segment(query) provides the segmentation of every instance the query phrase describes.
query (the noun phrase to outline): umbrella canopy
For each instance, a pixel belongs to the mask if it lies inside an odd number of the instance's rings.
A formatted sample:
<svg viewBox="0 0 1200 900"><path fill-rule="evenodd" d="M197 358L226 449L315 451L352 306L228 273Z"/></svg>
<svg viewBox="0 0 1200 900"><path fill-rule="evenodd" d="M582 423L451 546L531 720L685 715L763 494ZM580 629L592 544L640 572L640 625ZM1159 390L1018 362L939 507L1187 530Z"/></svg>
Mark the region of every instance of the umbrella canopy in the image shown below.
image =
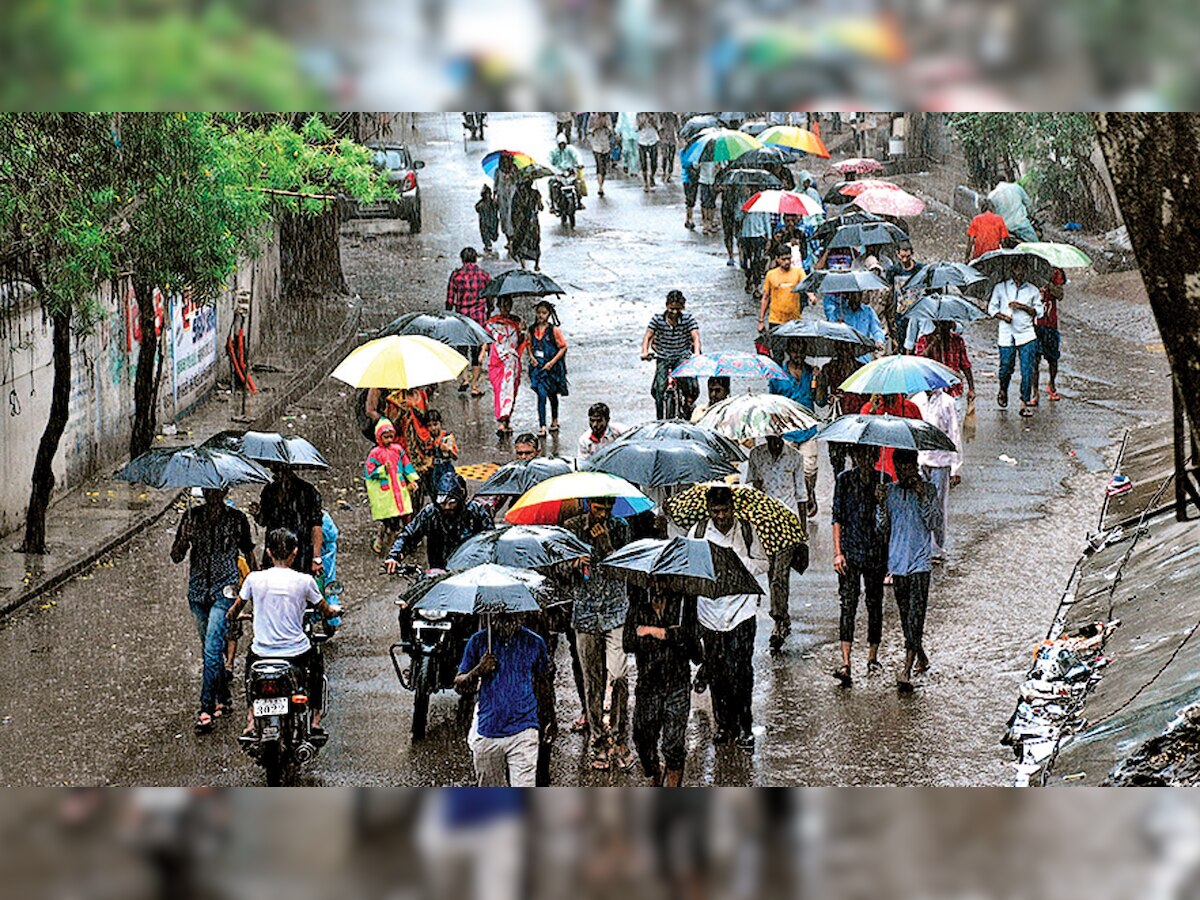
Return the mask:
<svg viewBox="0 0 1200 900"><path fill-rule="evenodd" d="M903 283L902 287L904 291L939 289L952 286L959 287L985 280L986 276L970 265L964 263L940 261L927 264Z"/></svg>
<svg viewBox="0 0 1200 900"><path fill-rule="evenodd" d="M455 347L476 347L490 344L493 339L477 322L457 312L448 310L435 310L426 312L412 312L399 317L381 329L378 336L399 335L421 335Z"/></svg>
<svg viewBox="0 0 1200 900"><path fill-rule="evenodd" d="M554 170L546 166L534 163L536 164L518 170L517 178L523 181L532 181L552 176L556 174Z"/></svg>
<svg viewBox="0 0 1200 900"><path fill-rule="evenodd" d="M765 129L758 136L761 141L766 144L779 147L799 154L803 153L810 154L824 158L829 158L830 154L820 137L806 129L795 126L779 125Z"/></svg>
<svg viewBox="0 0 1200 900"><path fill-rule="evenodd" d="M807 535L796 513L778 500L748 485L730 485L720 482L720 486L732 488L735 515L749 522L765 552L771 554L807 542ZM666 500L663 506L671 518L681 529L689 529L702 519L709 518L707 491L714 483L697 485Z"/></svg>
<svg viewBox="0 0 1200 900"><path fill-rule="evenodd" d="M614 515L626 517L649 511L655 504L632 484L622 478L603 472L587 471L569 473L550 478L536 485L519 498L508 511L504 519L512 524L558 524L564 512L564 506L574 507L578 501L596 498L610 498L614 500Z"/></svg>
<svg viewBox="0 0 1200 900"><path fill-rule="evenodd" d="M854 173L859 174L865 174L882 171L883 167L882 163L872 158L852 158L830 165L830 171L842 174Z"/></svg>
<svg viewBox="0 0 1200 900"><path fill-rule="evenodd" d="M928 294L920 298L903 312L909 316L925 320L967 323L986 318L986 313L963 297L949 294Z"/></svg>
<svg viewBox="0 0 1200 900"><path fill-rule="evenodd" d="M737 159L739 167L753 168L782 165L789 165L796 161L795 156L782 148L773 146L763 145L762 147L748 151Z"/></svg>
<svg viewBox="0 0 1200 900"><path fill-rule="evenodd" d="M713 597L741 594L763 594L761 587L740 558L731 548L717 546L708 541L681 537L674 537L666 540L649 538L631 542L602 561L598 567L605 574L644 588L661 587L691 596L703 595Z"/></svg>
<svg viewBox="0 0 1200 900"><path fill-rule="evenodd" d="M681 420L656 420L636 427L626 432L619 438L618 442L685 441L702 444L714 450L728 462L736 464L746 460L746 455L738 444L729 438L710 429Z"/></svg>
<svg viewBox="0 0 1200 900"><path fill-rule="evenodd" d="M529 460L517 460L499 467L476 491L476 495L489 496L520 496L536 485L550 478L574 471L574 464L569 460L559 457L537 457Z"/></svg>
<svg viewBox="0 0 1200 900"><path fill-rule="evenodd" d="M165 489L200 488L220 489L240 484L272 482L272 475L258 463L237 453L210 447L155 448L139 456L127 464L116 476L120 480Z"/></svg>
<svg viewBox="0 0 1200 900"><path fill-rule="evenodd" d="M602 448L582 464L582 470L604 472L617 476L642 487L667 487L686 484L690 485L735 473L735 466L710 447L697 443L661 440L657 441L619 441Z"/></svg>
<svg viewBox="0 0 1200 900"><path fill-rule="evenodd" d="M456 573L420 582L407 596L411 607L415 610L479 615L492 614L512 614L536 612L541 608L535 593L544 583L544 577L535 572L501 565L484 564Z"/></svg>
<svg viewBox="0 0 1200 900"><path fill-rule="evenodd" d="M831 238L839 228L846 225L885 221L878 216L856 207L851 207L839 215L822 222L815 228L813 236L818 243L823 243Z"/></svg>
<svg viewBox="0 0 1200 900"><path fill-rule="evenodd" d="M700 354L693 356L675 368L670 374L671 378L692 377L736 377L769 379L774 378L785 378L786 374L780 365L770 358L757 353L722 351L724 352Z"/></svg>
<svg viewBox="0 0 1200 900"><path fill-rule="evenodd" d="M506 150L496 150L485 155L481 162L482 169L488 177L494 178L499 167L501 157L506 155L512 157L517 169L523 169L535 164L533 157L520 151Z"/></svg>
<svg viewBox="0 0 1200 900"><path fill-rule="evenodd" d="M875 214L899 217L918 215L925 210L925 203L918 198L899 188L893 189L873 188L864 191L854 197L853 204Z"/></svg>
<svg viewBox="0 0 1200 900"><path fill-rule="evenodd" d="M823 214L824 210L820 203L807 194L793 191L765 190L754 194L740 207L744 212L753 213L791 214L806 216Z"/></svg>
<svg viewBox="0 0 1200 900"><path fill-rule="evenodd" d="M874 273L868 270L837 271L816 269L794 287L793 292L815 292L832 293L855 292L874 290L889 290L890 286Z"/></svg>
<svg viewBox="0 0 1200 900"><path fill-rule="evenodd" d="M761 119L752 119L742 123L739 127L739 130L755 136L760 136L762 132L771 127L770 123Z"/></svg>
<svg viewBox="0 0 1200 900"><path fill-rule="evenodd" d="M332 372L331 376L356 388L378 388L407 389L456 379L468 363L466 358L441 342L419 335L392 335L369 341L352 351Z"/></svg>
<svg viewBox="0 0 1200 900"><path fill-rule="evenodd" d="M910 355L893 355L871 361L855 372L839 386L841 390L864 395L877 394L912 394L922 391L951 387L961 381L953 371L942 364L926 358Z"/></svg>
<svg viewBox="0 0 1200 900"><path fill-rule="evenodd" d="M953 451L957 449L951 439L937 427L921 420L887 415L856 415L843 415L822 428L817 435L817 439L831 442L866 445L914 450L942 450Z"/></svg>
<svg viewBox="0 0 1200 900"><path fill-rule="evenodd" d="M678 139L685 141L689 141L707 129L721 129L721 124L715 115L698 115L690 118L679 128Z"/></svg>
<svg viewBox="0 0 1200 900"><path fill-rule="evenodd" d="M722 172L717 178L716 183L721 186L728 185L751 186L763 189L783 189L783 182L771 173L761 169L735 167Z"/></svg>
<svg viewBox="0 0 1200 900"><path fill-rule="evenodd" d="M870 352L876 349L875 344L871 339L845 323L828 321L823 319L811 320L796 319L779 326L770 333L770 338L774 340L801 339L804 343L805 355L812 357L834 357L837 352L837 344L848 344L857 348L863 348L858 352Z"/></svg>
<svg viewBox="0 0 1200 900"><path fill-rule="evenodd" d="M882 179L870 178L838 183L836 190L848 197L856 197L865 191L877 188L885 190L903 190L898 184Z"/></svg>
<svg viewBox="0 0 1200 900"><path fill-rule="evenodd" d="M278 433L224 431L205 441L201 446L238 453L254 461L279 463L294 468L328 469L328 463L314 445L300 435L285 435Z"/></svg>
<svg viewBox="0 0 1200 900"><path fill-rule="evenodd" d="M751 440L797 432L804 432L817 427L818 421L801 405L781 395L767 394L749 394L730 398L712 406L699 421L700 426L706 427L737 441Z"/></svg>
<svg viewBox="0 0 1200 900"><path fill-rule="evenodd" d="M896 243L907 240L908 236L902 229L892 223L881 221L856 224L849 224L839 227L827 244L826 248L846 248L862 246L877 246Z"/></svg>
<svg viewBox="0 0 1200 900"><path fill-rule="evenodd" d="M764 144L756 138L743 132L729 129L718 129L705 132L696 137L681 153L681 162L685 167L704 162L726 162L733 161L749 151L762 148Z"/></svg>
<svg viewBox="0 0 1200 900"><path fill-rule="evenodd" d="M995 284L1010 278L1015 267L1024 267L1029 282L1040 287L1048 283L1053 271L1053 265L1040 255L1012 249L998 249L981 255L971 262L971 266L986 276L986 281L977 282L970 286L970 293L982 296L989 296Z"/></svg>
<svg viewBox="0 0 1200 900"><path fill-rule="evenodd" d="M1084 268L1092 265L1092 260L1088 255L1078 248L1069 244L1050 242L1024 242L1017 245L1016 250L1037 255L1059 268Z"/></svg>
<svg viewBox="0 0 1200 900"><path fill-rule="evenodd" d="M536 296L561 295L566 293L554 280L542 273L517 268L505 272L491 279L480 295L490 297L515 296Z"/></svg>
<svg viewBox="0 0 1200 900"><path fill-rule="evenodd" d="M446 568L452 572L466 570L479 565L490 564L532 569L554 566L590 556L592 548L566 529L553 526L535 526L513 525L491 530L472 537L458 548L447 561Z"/></svg>

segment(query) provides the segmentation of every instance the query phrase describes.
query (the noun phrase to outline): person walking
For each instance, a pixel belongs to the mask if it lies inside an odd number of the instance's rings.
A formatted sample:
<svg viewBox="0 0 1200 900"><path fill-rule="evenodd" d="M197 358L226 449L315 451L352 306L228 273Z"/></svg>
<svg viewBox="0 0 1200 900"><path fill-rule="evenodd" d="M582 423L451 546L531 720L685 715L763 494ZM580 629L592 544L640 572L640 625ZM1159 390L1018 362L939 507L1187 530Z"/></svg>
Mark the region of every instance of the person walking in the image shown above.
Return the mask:
<svg viewBox="0 0 1200 900"><path fill-rule="evenodd" d="M780 436L769 435L764 443L753 448L749 454L747 480L758 490L779 501L799 517L802 529L806 527L808 498L805 476L805 461L801 452ZM779 652L791 630L790 602L790 575L795 547L787 547L769 555L768 579L771 605L770 613L775 625L769 640L771 651Z"/></svg>
<svg viewBox="0 0 1200 900"><path fill-rule="evenodd" d="M917 336L911 333L915 329L910 327L906 310L916 298L916 292L904 290L904 284L924 268L925 264L915 261L912 243L904 239L897 245L897 260L886 268L882 277L891 287L887 300L884 317L891 342L893 352L912 352Z"/></svg>
<svg viewBox="0 0 1200 900"><path fill-rule="evenodd" d="M1035 329L1037 336L1038 357L1035 364L1032 397L1032 406L1038 406L1041 360L1045 359L1048 370L1048 400L1059 401L1062 397L1057 391L1057 379L1061 349L1058 306L1063 297L1066 280L1065 273L1061 268L1054 267L1050 281L1042 290L1042 298L1045 309L1044 314L1035 321Z"/></svg>
<svg viewBox="0 0 1200 900"><path fill-rule="evenodd" d="M623 641L623 627L630 607L624 582L591 569L577 584L572 621L583 674L589 741L589 764L593 769L606 770L613 761L622 769L631 768L633 760L628 744L628 660ZM614 500L597 497L589 501L587 512L564 521L564 527L592 547L591 560L598 562L627 544L631 538L630 528L625 519L612 515ZM605 696L611 690L611 698L608 728L604 723Z"/></svg>
<svg viewBox="0 0 1200 900"><path fill-rule="evenodd" d="M553 686L549 677L551 669L545 642L537 634L521 626L516 616L503 615L496 618L492 625L475 633L468 642L455 681L455 690L464 695L477 691L476 714L467 740L472 753L479 787L535 787L540 740L552 743L556 735Z"/></svg>
<svg viewBox="0 0 1200 900"><path fill-rule="evenodd" d="M856 356L854 345L838 341L835 345L835 356L821 368L818 383L824 386L826 394L830 399L832 417L858 413L868 399L859 394L841 390L840 386L863 365ZM829 457L835 479L845 468L848 455L848 445L830 441L828 449Z"/></svg>
<svg viewBox="0 0 1200 900"><path fill-rule="evenodd" d="M862 415L889 415L902 418L921 419L920 409L916 405L901 394L873 394L858 412ZM876 469L885 473L893 480L896 476L894 465L894 448L882 446L879 450Z"/></svg>
<svg viewBox="0 0 1200 900"><path fill-rule="evenodd" d="M716 181L718 164L712 161L698 162L699 199L702 219L702 229L705 236L714 233L715 227L714 221L717 201Z"/></svg>
<svg viewBox="0 0 1200 900"><path fill-rule="evenodd" d="M768 392L785 396L811 411L827 404L829 391L825 380L817 369L813 367L805 355L803 339L789 338L785 346L784 368L787 377L783 379L772 379L768 381ZM818 475L818 455L817 442L815 436L799 444L799 451L804 461L804 475L807 500L805 512L808 518L815 516L818 510L816 491Z"/></svg>
<svg viewBox="0 0 1200 900"><path fill-rule="evenodd" d="M492 386L494 405L494 415L497 422L497 436L503 436L512 432L511 419L520 382L521 370L521 359L527 345L527 337L523 321L513 313L513 300L511 296L504 296L498 299L498 312L487 320L485 327L492 339L488 347L488 377Z"/></svg>
<svg viewBox="0 0 1200 900"><path fill-rule="evenodd" d="M948 395L957 401L963 394L963 380L967 384L966 399L967 409L959 409L960 420L974 404L975 396L975 385L972 368L964 337L955 331L954 323L949 321L935 321L934 331L917 339L914 351L915 355L931 359L952 369L961 381L947 390Z"/></svg>
<svg viewBox="0 0 1200 900"><path fill-rule="evenodd" d="M681 157L681 182L683 186L685 206L685 218L684 227L689 230L695 230L694 213L700 186L698 165L684 165Z"/></svg>
<svg viewBox="0 0 1200 900"><path fill-rule="evenodd" d="M637 685L634 698L633 739L648 786L681 786L686 758L686 729L691 707L691 664L703 662L703 648L700 640L695 599L654 585L648 590L631 588L629 610L623 633L624 650L634 655L637 669Z"/></svg>
<svg viewBox="0 0 1200 900"><path fill-rule="evenodd" d="M319 490L310 483L298 477L290 467L281 463L266 463L276 479L264 487L258 502L249 504L249 513L268 533L278 528L285 528L298 536L299 548L293 567L302 572L315 575L321 573L323 541L323 502ZM270 566L271 562L264 548L262 567Z"/></svg>
<svg viewBox="0 0 1200 900"><path fill-rule="evenodd" d="M771 235L770 213L743 213L738 231L738 245L744 277L744 291L752 295L757 287L761 285L765 276L767 256L767 243Z"/></svg>
<svg viewBox="0 0 1200 900"><path fill-rule="evenodd" d="M693 410L691 420L693 424L698 423L711 407L729 398L731 394L731 380L729 376L710 376L707 380L707 404L698 404Z"/></svg>
<svg viewBox="0 0 1200 900"><path fill-rule="evenodd" d="M599 197L604 197L604 184L611 167L611 154L614 144L615 135L612 118L608 112L592 112L588 118L587 131L595 163Z"/></svg>
<svg viewBox="0 0 1200 900"><path fill-rule="evenodd" d="M762 285L762 294L757 326L760 333L766 332L767 325L776 326L801 318L804 302L803 297L792 289L805 278L805 271L798 266L793 265L793 258L789 247L786 252L780 251L775 260L775 266L767 272Z"/></svg>
<svg viewBox="0 0 1200 900"><path fill-rule="evenodd" d="M657 114L652 112L638 112L636 118L637 138L639 161L643 179L643 192L650 192L656 185L656 178L658 166L658 147L659 143L658 118Z"/></svg>
<svg viewBox="0 0 1200 900"><path fill-rule="evenodd" d="M1003 219L1008 233L1017 241L1036 242L1039 237L1032 223L1033 203L1025 189L1019 183L1000 181L989 193L987 198L992 204L996 213Z"/></svg>
<svg viewBox="0 0 1200 900"><path fill-rule="evenodd" d="M876 456L875 447L851 444L849 451L852 467L836 476L832 504L833 567L837 575L840 607L839 634L842 663L833 673L845 688L853 685L851 655L855 633L855 621L860 599L864 594L868 619L867 632L868 651L867 672L870 677L883 672L878 653L882 637L882 607L887 560L887 543L877 521L878 500L875 490L880 477L874 470ZM890 476L884 475L884 481L890 481Z"/></svg>
<svg viewBox="0 0 1200 900"><path fill-rule="evenodd" d="M404 523L414 510L413 495L421 492L420 477L399 440L393 423L388 418L381 418L376 426L377 446L370 451L364 466L364 476L373 519L378 523L378 533L371 548L379 556L391 547Z"/></svg>
<svg viewBox="0 0 1200 900"><path fill-rule="evenodd" d="M684 361L702 352L699 326L694 317L685 312L686 298L680 290L671 290L667 295L664 312L654 314L643 337L641 355L642 360L656 359L656 367L651 393L655 400L656 418L663 419L665 411L665 398L670 378L670 372ZM699 392L698 383L695 378L680 378L677 383L684 402L683 408L675 412L680 418L688 419Z"/></svg>
<svg viewBox="0 0 1200 900"><path fill-rule="evenodd" d="M983 254L1000 248L1010 234L1003 218L996 213L992 201L986 199L980 202L980 213L973 218L967 229L967 244L964 262L969 263Z"/></svg>
<svg viewBox="0 0 1200 900"><path fill-rule="evenodd" d="M500 227L506 241L506 255L511 259L515 258L513 254L513 239L514 232L512 216L512 205L519 181L519 172L511 155L502 152L499 160L494 180Z"/></svg>
<svg viewBox="0 0 1200 900"><path fill-rule="evenodd" d="M244 556L250 571L255 569L254 544L246 514L226 504L227 489L204 488L204 504L186 509L180 520L170 552L171 560L177 564L189 556L188 602L195 621L201 644L202 672L199 710L194 728L197 734L206 734L214 729L216 720L228 710L232 700L228 674L224 664L227 627L226 615L232 602L223 595L225 587L239 584L238 555Z"/></svg>
<svg viewBox="0 0 1200 900"><path fill-rule="evenodd" d="M492 277L477 264L478 254L474 247L464 247L460 252L461 265L452 272L448 279L445 306L446 310L456 312L485 327L492 312L492 299L483 293ZM458 387L460 393L470 390L472 396L479 397L484 393L478 388L481 369L482 346L454 348L470 360L469 378L466 371Z"/></svg>
<svg viewBox="0 0 1200 900"><path fill-rule="evenodd" d="M856 292L825 295L824 307L828 321L845 323L873 341L877 351L882 351L884 347L885 334L877 313L872 306L864 302L864 292ZM870 350L858 356L858 361L864 363L869 362L873 356Z"/></svg>
<svg viewBox="0 0 1200 900"><path fill-rule="evenodd" d="M493 245L499 238L499 205L490 185L482 185L480 198L475 205L481 239L485 254L491 254L493 250Z"/></svg>
<svg viewBox="0 0 1200 900"><path fill-rule="evenodd" d="M635 113L619 112L617 116L616 131L621 141L621 162L623 170L626 175L638 176L639 171L638 130Z"/></svg>
<svg viewBox="0 0 1200 900"><path fill-rule="evenodd" d="M539 214L544 208L540 193L529 179L522 179L513 198L512 216L514 233L513 242L513 255L523 270L527 261L534 262L534 271L540 271L540 255L541 255Z"/></svg>
<svg viewBox="0 0 1200 900"><path fill-rule="evenodd" d="M607 404L600 402L590 405L588 412L589 429L579 436L577 456L579 460L587 459L603 447L613 443L629 429L625 426L611 422L611 413Z"/></svg>
<svg viewBox="0 0 1200 900"><path fill-rule="evenodd" d="M678 112L662 112L658 114L659 154L662 174L664 183L670 184L673 178L675 158L677 152L678 132L680 125L680 118Z"/></svg>
<svg viewBox="0 0 1200 900"><path fill-rule="evenodd" d="M546 415L547 401L550 407L551 419L550 431L556 434L559 430L559 398L569 394L569 388L565 356L568 348L557 313L552 303L543 299L535 306L535 320L529 328L526 346L530 383L538 398L539 435L545 436L547 432Z"/></svg>
<svg viewBox="0 0 1200 900"><path fill-rule="evenodd" d="M944 562L948 540L948 517L950 489L961 482L962 448L961 420L954 400L945 390L939 388L929 392L921 392L913 396L913 402L920 410L923 419L938 428L948 436L955 446L956 450L924 450L917 452L921 478L933 485L941 511L941 527L933 533L931 548L933 562Z"/></svg>
<svg viewBox="0 0 1200 900"><path fill-rule="evenodd" d="M920 476L916 450L895 450L896 482L876 486L880 528L888 537L888 570L891 574L905 642L905 664L896 688L902 693L912 693L911 675L928 671L929 661L922 642L928 601L932 555L932 537L942 526L941 510L934 487Z"/></svg>
<svg viewBox="0 0 1200 900"><path fill-rule="evenodd" d="M1028 282L1028 263L1017 259L1012 266L1010 278L995 285L989 301L988 314L1000 321L997 338L1000 358L997 403L1000 408L1007 408L1008 392L1018 357L1020 361L1020 393L1022 404L1020 416L1031 417L1038 345L1034 322L1046 313L1040 290Z"/></svg>

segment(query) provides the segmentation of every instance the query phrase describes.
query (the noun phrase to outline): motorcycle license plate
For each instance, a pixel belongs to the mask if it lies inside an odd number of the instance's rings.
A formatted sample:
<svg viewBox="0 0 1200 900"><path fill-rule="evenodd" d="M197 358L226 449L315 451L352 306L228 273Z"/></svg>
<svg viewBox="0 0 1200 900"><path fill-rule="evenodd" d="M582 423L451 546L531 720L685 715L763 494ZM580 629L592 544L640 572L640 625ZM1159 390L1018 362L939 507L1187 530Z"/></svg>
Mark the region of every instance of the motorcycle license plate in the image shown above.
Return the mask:
<svg viewBox="0 0 1200 900"><path fill-rule="evenodd" d="M433 622L426 621L422 622L419 627L423 629L448 630L452 629L452 623L449 621L444 620Z"/></svg>
<svg viewBox="0 0 1200 900"><path fill-rule="evenodd" d="M285 715L288 710L288 698L257 699L253 701L253 713L255 717L259 717Z"/></svg>

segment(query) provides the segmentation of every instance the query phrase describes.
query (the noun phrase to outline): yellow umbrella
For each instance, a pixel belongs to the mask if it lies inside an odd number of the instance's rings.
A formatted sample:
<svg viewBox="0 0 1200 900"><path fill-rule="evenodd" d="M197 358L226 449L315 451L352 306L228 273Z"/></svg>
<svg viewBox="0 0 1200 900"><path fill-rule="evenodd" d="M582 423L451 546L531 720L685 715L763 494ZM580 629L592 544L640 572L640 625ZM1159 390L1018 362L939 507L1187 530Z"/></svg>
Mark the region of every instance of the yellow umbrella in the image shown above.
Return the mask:
<svg viewBox="0 0 1200 900"><path fill-rule="evenodd" d="M336 367L331 376L357 388L378 388L407 389L456 379L469 363L465 357L441 342L420 335L393 335L369 341L355 349Z"/></svg>

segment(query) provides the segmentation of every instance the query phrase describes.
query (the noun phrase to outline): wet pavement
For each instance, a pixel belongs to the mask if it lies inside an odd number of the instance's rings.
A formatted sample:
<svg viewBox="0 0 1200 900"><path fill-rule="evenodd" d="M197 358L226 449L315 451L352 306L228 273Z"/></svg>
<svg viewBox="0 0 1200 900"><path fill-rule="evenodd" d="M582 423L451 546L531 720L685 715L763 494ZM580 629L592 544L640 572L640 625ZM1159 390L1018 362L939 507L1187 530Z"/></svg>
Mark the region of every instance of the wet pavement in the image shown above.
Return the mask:
<svg viewBox="0 0 1200 900"><path fill-rule="evenodd" d="M847 784L1010 784L1011 753L998 743L1033 646L1050 618L1095 513L1124 427L1166 416L1170 378L1147 307L1133 299L1092 294L1082 280L1066 288L1062 403L1045 402L1032 421L994 407L997 358L990 322L971 327L968 337L979 390L978 412L968 438L963 484L952 492L949 560L934 576L926 641L934 665L913 696L897 697L891 672L902 654L894 603L885 598L884 676L841 690L833 679L838 611L829 529L830 470L823 452L809 573L792 581L793 635L778 658L765 650L771 620L760 614L754 709L759 744L754 755L712 746L710 699L696 696L688 732L687 783L786 785ZM0 782L8 784L261 784L260 772L235 748L233 721L203 739L192 735L200 654L186 601L186 568L170 564L167 553L177 516L170 514L102 565L0 624ZM544 213L542 268L569 291L558 306L568 340L571 395L563 400L561 442L549 449L571 456L591 402L607 401L616 420L630 425L652 418L651 366L637 351L646 323L672 287L684 290L708 349L751 349L757 304L743 292L740 272L725 266L721 239L685 230L678 183L645 195L634 178L612 178L598 199L587 153L591 194L573 235ZM412 697L398 686L386 653L397 634L393 600L400 584L381 575L368 547L374 531L358 478L368 447L353 425L352 391L328 380L291 408L278 427L302 433L325 451L334 468L314 479L341 530L339 576L347 585L345 625L327 651L331 741L303 780L312 785L463 784L471 780L470 756L454 724L454 696L434 697L428 738L415 746L408 735ZM456 115L418 116L425 230L415 236L399 221L355 221L343 230L343 262L351 291L360 298L364 325L379 325L408 310L443 307L445 281L463 245L479 245L473 204L485 179L477 162L488 149L508 147L547 157L553 138L552 116L500 113L489 117L488 141L465 152ZM461 442L464 463L505 462L512 449L496 444L490 394L476 401L442 390L433 401ZM557 784L637 784L632 776L586 770L581 738L564 733L556 746L552 773ZM921 218L912 221L917 259L960 257L961 230L947 247L946 224ZM579 715L564 647L560 648L559 709L563 726ZM536 427L535 403L525 384L512 423L517 432ZM241 490L233 498L244 506L255 494ZM864 668L865 646L855 654L856 670ZM488 259L492 272L508 264Z"/></svg>

